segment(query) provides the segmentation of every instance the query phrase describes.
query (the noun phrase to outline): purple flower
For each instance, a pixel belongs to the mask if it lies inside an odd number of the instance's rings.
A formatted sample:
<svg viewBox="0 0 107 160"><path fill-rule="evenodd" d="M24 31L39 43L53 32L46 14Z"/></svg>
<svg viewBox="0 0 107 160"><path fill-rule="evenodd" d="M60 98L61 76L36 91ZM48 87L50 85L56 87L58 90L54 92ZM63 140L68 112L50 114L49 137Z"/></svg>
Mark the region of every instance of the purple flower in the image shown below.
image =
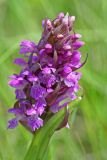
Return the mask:
<svg viewBox="0 0 107 160"><path fill-rule="evenodd" d="M25 55L24 58L15 58L14 63L22 67L22 68L19 74L15 74L9 77L12 79L9 81L9 85L15 88L15 93L17 101L14 106L14 107L8 110L9 113L13 113L15 116L15 118L9 121L8 128L15 128L19 122L29 129L29 130L33 132L43 126L46 121L50 118L49 116L54 114L65 107L67 108L67 116L69 108L67 107L69 103L78 97L77 93L80 88L78 82L81 77L81 73L75 71L79 68L82 67L85 62L81 63L81 53L78 49L83 46L84 42L79 40L81 37L81 35L77 33L73 33L73 25L75 20L75 16L69 16L68 14L64 15L64 13L61 13L52 21L48 19L42 21L43 31L42 36L38 44L27 40L22 41L20 44L20 53ZM66 127L68 119L68 115L64 123ZM70 30L72 32L70 35Z"/></svg>
<svg viewBox="0 0 107 160"><path fill-rule="evenodd" d="M20 114L18 115L23 114L23 112L22 108L11 108L7 111L10 113L12 113L17 115Z"/></svg>
<svg viewBox="0 0 107 160"><path fill-rule="evenodd" d="M56 79L55 75L51 74L46 74L42 76L41 81L42 83L46 85L47 88L51 88L53 84L54 86Z"/></svg>
<svg viewBox="0 0 107 160"><path fill-rule="evenodd" d="M11 78L13 79L9 81L9 85L12 87L17 88L24 88L27 84L27 82L23 77L19 76L15 75L17 76L13 75L15 76Z"/></svg>
<svg viewBox="0 0 107 160"><path fill-rule="evenodd" d="M25 40L21 42L20 45L21 49L20 50L20 54L32 53L36 52L37 48L36 49L36 44L33 42L26 40Z"/></svg>
<svg viewBox="0 0 107 160"><path fill-rule="evenodd" d="M78 85L78 81L81 77L81 73L73 72L72 72L69 74L68 75L65 79L64 81L66 86L67 85L68 87L72 87L76 85L77 83Z"/></svg>
<svg viewBox="0 0 107 160"><path fill-rule="evenodd" d="M43 97L45 93L46 92L44 87L43 87L38 84L36 84L32 86L31 89L31 94L30 92L31 97L37 100L41 97Z"/></svg>
<svg viewBox="0 0 107 160"><path fill-rule="evenodd" d="M15 90L16 98L17 99L22 99L26 98L26 95L22 89L17 89Z"/></svg>
<svg viewBox="0 0 107 160"><path fill-rule="evenodd" d="M46 101L44 97L42 97L38 99L35 105L35 107L37 111L38 115L42 115L43 111L44 113L45 108L46 104L47 106Z"/></svg>
<svg viewBox="0 0 107 160"><path fill-rule="evenodd" d="M30 108L26 109L26 114L30 116L31 115L35 115L37 113L35 109L36 108L31 107L33 108Z"/></svg>
<svg viewBox="0 0 107 160"><path fill-rule="evenodd" d="M30 130L34 131L42 126L43 126L43 120L35 115L34 115L30 117L29 117L27 121L28 121L28 126L32 129Z"/></svg>
<svg viewBox="0 0 107 160"><path fill-rule="evenodd" d="M73 43L73 47L75 51L76 50L81 47L85 44L83 41L77 41Z"/></svg>
<svg viewBox="0 0 107 160"><path fill-rule="evenodd" d="M18 65L24 67L22 66L26 66L26 64L27 64L25 60L21 58L16 58L14 61L14 63Z"/></svg>
<svg viewBox="0 0 107 160"><path fill-rule="evenodd" d="M18 126L18 120L15 118L8 121L8 128L11 129L12 129Z"/></svg>

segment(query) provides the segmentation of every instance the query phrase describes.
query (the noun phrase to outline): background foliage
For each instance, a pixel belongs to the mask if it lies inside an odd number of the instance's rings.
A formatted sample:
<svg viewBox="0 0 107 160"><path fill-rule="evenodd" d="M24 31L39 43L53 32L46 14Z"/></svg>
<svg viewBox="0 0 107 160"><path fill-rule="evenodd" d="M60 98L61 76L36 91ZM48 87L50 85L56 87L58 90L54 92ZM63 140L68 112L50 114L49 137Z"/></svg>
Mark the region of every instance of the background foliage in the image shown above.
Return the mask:
<svg viewBox="0 0 107 160"><path fill-rule="evenodd" d="M88 52L89 57L87 62L85 66L81 70L83 74L82 80L80 82L84 89L84 96L79 106L75 120L71 126L69 130L65 128L55 134L54 135L49 146L49 152L46 154L49 160L107 160L107 28L107 23L106 19L107 11L107 1L105 0L47 0L0 0L0 160L22 160L31 141L32 135L29 133L21 126L11 131L6 129L7 121L10 117L7 113L7 109L12 106L15 101L14 92L7 84L8 80L8 76L15 72L18 72L19 68L16 67L12 62L15 57L18 57L19 42L25 39L33 40L38 42L41 34L41 22L43 18L48 17L52 19L61 11L65 12L69 12L70 15L76 15L75 32L80 32L83 36L82 40L86 42L85 46L82 50L83 54L83 58L85 58L85 54ZM48 160L44 157L44 159Z"/></svg>

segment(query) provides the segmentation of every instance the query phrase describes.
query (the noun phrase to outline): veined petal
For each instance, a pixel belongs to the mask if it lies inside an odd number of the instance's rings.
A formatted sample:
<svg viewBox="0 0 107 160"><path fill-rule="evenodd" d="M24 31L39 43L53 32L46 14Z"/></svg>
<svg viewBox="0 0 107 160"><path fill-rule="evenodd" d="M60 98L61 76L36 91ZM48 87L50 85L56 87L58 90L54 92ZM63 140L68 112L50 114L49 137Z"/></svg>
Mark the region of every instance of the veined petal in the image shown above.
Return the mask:
<svg viewBox="0 0 107 160"><path fill-rule="evenodd" d="M37 84L33 86L32 86L30 94L31 94L31 97L35 98L33 99L38 99L43 96L46 92L45 88L43 87L38 84Z"/></svg>
<svg viewBox="0 0 107 160"><path fill-rule="evenodd" d="M34 130L41 128L39 127L43 126L43 120L40 118L36 116L38 115L35 115L28 117L28 125L31 129L32 131L36 131Z"/></svg>

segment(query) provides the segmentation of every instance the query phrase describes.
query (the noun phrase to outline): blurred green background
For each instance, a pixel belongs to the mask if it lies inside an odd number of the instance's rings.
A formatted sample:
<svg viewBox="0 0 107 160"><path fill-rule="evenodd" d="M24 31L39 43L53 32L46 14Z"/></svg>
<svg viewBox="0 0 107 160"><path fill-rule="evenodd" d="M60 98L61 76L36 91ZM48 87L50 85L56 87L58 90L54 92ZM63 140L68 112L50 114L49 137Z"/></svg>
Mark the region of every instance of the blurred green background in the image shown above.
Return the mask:
<svg viewBox="0 0 107 160"><path fill-rule="evenodd" d="M81 102L78 104L79 108L76 115L75 119L69 130L65 128L54 134L49 146L48 159L51 160L107 160L107 0L0 0L0 160L22 160L32 139L32 135L29 133L21 126L13 130L7 130L7 120L12 116L7 114L7 109L13 105L15 101L14 90L9 87L7 83L8 81L8 76L15 72L18 72L19 70L12 62L14 58L19 56L18 54L19 46L19 42L25 39L31 40L37 42L40 38L42 29L41 24L42 19L48 17L52 19L60 12L69 12L70 15L76 15L75 32L81 33L83 35L82 40L86 42L86 44L82 49L83 57L84 59L87 52L88 54L88 60L85 66L81 69L83 76L80 82L84 89L84 96Z"/></svg>

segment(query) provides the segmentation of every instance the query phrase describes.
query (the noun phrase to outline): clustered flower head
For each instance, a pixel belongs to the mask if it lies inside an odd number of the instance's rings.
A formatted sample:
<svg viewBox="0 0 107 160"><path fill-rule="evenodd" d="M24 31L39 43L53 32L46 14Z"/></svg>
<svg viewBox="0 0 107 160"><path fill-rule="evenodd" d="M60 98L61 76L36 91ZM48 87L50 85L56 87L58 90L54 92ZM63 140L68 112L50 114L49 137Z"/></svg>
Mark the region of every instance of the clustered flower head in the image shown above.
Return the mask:
<svg viewBox="0 0 107 160"><path fill-rule="evenodd" d="M40 40L38 44L27 40L22 41L20 44L20 54L24 54L24 58L15 58L14 63L21 66L21 70L19 74L13 74L10 78L9 85L15 88L15 94L17 100L13 108L10 108L7 112L12 113L16 116L13 119L8 121L8 128L15 128L19 122L25 126L33 132L43 126L47 119L48 115L53 115L57 112L65 107L68 109L67 106L69 103L77 98L77 93L80 88L78 82L81 77L81 73L75 71L84 65L80 62L81 58L81 54L78 50L85 42L77 40L82 37L81 35L73 32L73 25L75 20L75 16L69 16L68 14L64 15L64 13L60 13L52 22L49 18L42 21L43 32Z"/></svg>

